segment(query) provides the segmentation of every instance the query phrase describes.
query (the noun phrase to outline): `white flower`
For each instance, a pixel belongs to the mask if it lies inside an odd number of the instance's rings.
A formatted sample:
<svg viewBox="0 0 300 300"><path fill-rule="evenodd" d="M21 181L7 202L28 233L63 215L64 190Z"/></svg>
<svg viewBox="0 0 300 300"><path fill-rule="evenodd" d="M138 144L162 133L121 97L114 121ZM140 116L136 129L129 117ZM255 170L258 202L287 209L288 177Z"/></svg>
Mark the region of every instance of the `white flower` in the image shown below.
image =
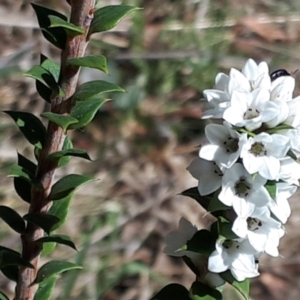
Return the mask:
<svg viewBox="0 0 300 300"><path fill-rule="evenodd" d="M280 159L284 157L287 153L290 147L290 142L289 138L279 134L270 135L264 132L259 134L254 137L250 137L247 141L242 147L241 156L244 166L249 173L253 174L257 172L263 177L267 179L274 180L278 176L280 169Z"/></svg>
<svg viewBox="0 0 300 300"><path fill-rule="evenodd" d="M277 100L284 101L288 101L292 100L292 97L295 86L295 79L291 76L281 76L272 82L271 87L271 100L273 101Z"/></svg>
<svg viewBox="0 0 300 300"><path fill-rule="evenodd" d="M204 159L211 161L215 161L219 165L226 168L229 168L236 162L240 155L241 150L240 143L245 143L247 137L247 133L240 134L227 126L215 124L208 124L205 128L205 134L208 140L212 144L202 146L199 153L199 156Z"/></svg>
<svg viewBox="0 0 300 300"><path fill-rule="evenodd" d="M280 160L280 171L276 179L277 181L282 180L290 184L293 184L298 186L299 184L298 180L300 179L300 164L290 157L286 157Z"/></svg>
<svg viewBox="0 0 300 300"><path fill-rule="evenodd" d="M270 120L274 118L279 114L279 110L277 105L269 100L270 96L268 89L256 89L251 93L247 91L243 91L237 90L233 91L231 99L231 106L224 111L223 118L228 122L233 125L240 127L245 127L247 130L252 131L261 127L262 123Z"/></svg>
<svg viewBox="0 0 300 300"><path fill-rule="evenodd" d="M264 123L266 124L268 128L273 128L285 121L289 114L289 108L288 103L280 100L276 100L271 102L276 105L278 109L279 113L274 118Z"/></svg>
<svg viewBox="0 0 300 300"><path fill-rule="evenodd" d="M226 171L222 179L222 189L219 195L219 200L223 203L228 206L232 206L234 210L238 216L245 217L252 213L255 207L261 207L267 205L272 199L264 186L267 180L258 175L253 178L240 163L236 163L232 168Z"/></svg>
<svg viewBox="0 0 300 300"><path fill-rule="evenodd" d="M200 158L195 158L188 167L187 169L191 174L192 176L198 180L199 180L198 187L199 192L202 196L210 194L220 188L223 174L221 170L217 165L215 162L212 162L204 160Z"/></svg>
<svg viewBox="0 0 300 300"><path fill-rule="evenodd" d="M182 217L179 222L179 226L178 230L173 231L167 234L165 238L166 246L163 252L167 254L167 255L180 257L181 256L188 256L193 252L187 251L177 251L186 244L188 240L190 240L193 236L198 230L195 226L194 226L186 219Z"/></svg>
<svg viewBox="0 0 300 300"><path fill-rule="evenodd" d="M223 241L217 241L216 246L216 250L209 256L208 263L208 271L218 273L223 272L229 269L234 277L239 281L243 281L247 278L255 277L259 275L256 264L254 255L256 252L247 240L242 241L234 240L227 240Z"/></svg>
<svg viewBox="0 0 300 300"><path fill-rule="evenodd" d="M281 223L277 221L270 217L270 211L266 206L261 208L255 208L253 212L247 217L238 217L234 222L232 229L235 234L242 238L247 238L252 247L258 252L264 251L268 254L272 256L279 256L278 247L280 238L284 235L284 231L281 227Z"/></svg>
<svg viewBox="0 0 300 300"><path fill-rule="evenodd" d="M299 96L288 102L287 103L287 104L289 108L289 113L286 119L285 121L284 119L284 124L287 124L292 126L295 128L300 125L300 96Z"/></svg>
<svg viewBox="0 0 300 300"><path fill-rule="evenodd" d="M277 190L275 200L270 201L268 205L268 206L271 211L279 221L285 224L287 220L291 213L291 209L288 200L297 190L297 186L289 184L284 182L280 182L276 184Z"/></svg>

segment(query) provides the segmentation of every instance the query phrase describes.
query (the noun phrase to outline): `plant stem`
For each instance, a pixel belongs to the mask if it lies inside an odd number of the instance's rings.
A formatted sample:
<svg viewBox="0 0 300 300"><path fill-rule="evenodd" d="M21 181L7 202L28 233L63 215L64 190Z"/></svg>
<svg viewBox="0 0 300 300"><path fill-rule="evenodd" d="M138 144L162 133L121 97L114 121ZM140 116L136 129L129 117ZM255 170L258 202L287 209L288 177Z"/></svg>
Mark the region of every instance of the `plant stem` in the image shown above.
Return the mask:
<svg viewBox="0 0 300 300"><path fill-rule="evenodd" d="M61 66L59 84L66 96L62 98L57 96L51 100L51 112L62 114L69 114L73 105L71 99L75 91L77 84L79 72L79 67L74 67L66 64L69 58L83 57L88 41L87 37L89 28L94 13L95 0L71 0L71 13L70 22L84 29L86 33L73 37L69 37L67 41L66 46L61 55ZM46 141L44 146L39 155L36 178L41 184L43 188L33 186L31 193L31 201L29 209L29 213L47 213L52 203L47 200L51 189L57 164L47 158L50 154L61 150L65 138L65 134L61 128L50 121L47 129ZM18 280L16 288L16 295L15 300L33 300L38 285L31 285L35 278L39 267L39 260L42 248L43 247L34 241L44 236L44 232L40 227L28 222L25 232L21 235L22 247L22 257L33 265L34 269L26 267L20 267Z"/></svg>

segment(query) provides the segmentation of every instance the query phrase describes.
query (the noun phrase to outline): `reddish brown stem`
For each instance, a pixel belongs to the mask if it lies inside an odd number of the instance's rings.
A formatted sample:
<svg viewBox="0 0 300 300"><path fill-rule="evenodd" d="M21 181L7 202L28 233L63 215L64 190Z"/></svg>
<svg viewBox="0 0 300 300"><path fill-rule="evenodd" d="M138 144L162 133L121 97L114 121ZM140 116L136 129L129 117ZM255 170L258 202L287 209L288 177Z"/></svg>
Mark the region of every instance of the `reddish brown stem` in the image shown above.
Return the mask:
<svg viewBox="0 0 300 300"><path fill-rule="evenodd" d="M88 0L84 1L78 0L71 0L71 15L70 22L84 29L86 33L69 39L66 44L66 48L62 51L61 60L61 69L60 73L59 84L65 94L64 98L57 97L52 99L51 104L51 112L62 114L69 114L72 107L71 101L68 101L74 93L77 85L79 68L67 65L67 60L70 58L83 57L88 41L87 35L92 18L95 4L95 0ZM65 138L65 134L61 128L50 121L47 129L46 142L39 156L37 171L37 179L41 184L43 188L33 187L31 194L31 201L29 209L29 213L47 213L52 204L47 199L51 189L57 164L47 158L50 154L61 150ZM34 269L26 267L20 267L15 300L33 300L35 294L37 289L37 285L31 285L35 278L39 267L39 259L42 247L34 241L44 236L44 232L41 228L28 222L25 232L21 235L22 247L22 257L33 265Z"/></svg>

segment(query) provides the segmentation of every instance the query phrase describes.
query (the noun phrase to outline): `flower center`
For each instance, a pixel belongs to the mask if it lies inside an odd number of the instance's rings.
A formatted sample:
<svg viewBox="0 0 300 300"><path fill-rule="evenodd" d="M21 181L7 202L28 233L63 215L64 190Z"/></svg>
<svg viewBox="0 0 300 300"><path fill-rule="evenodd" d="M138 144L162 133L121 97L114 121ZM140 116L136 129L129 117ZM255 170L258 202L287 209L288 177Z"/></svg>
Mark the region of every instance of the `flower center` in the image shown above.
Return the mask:
<svg viewBox="0 0 300 300"><path fill-rule="evenodd" d="M256 118L260 114L258 110L256 109L248 108L248 110L244 113L243 117L248 120Z"/></svg>
<svg viewBox="0 0 300 300"><path fill-rule="evenodd" d="M244 177L241 177L239 181L235 184L235 188L236 194L237 195L240 197L246 197L248 196L251 189L251 185L248 183Z"/></svg>
<svg viewBox="0 0 300 300"><path fill-rule="evenodd" d="M255 218L253 218L249 217L248 219L247 217L248 230L255 231L259 230L262 225L263 225L261 221Z"/></svg>
<svg viewBox="0 0 300 300"><path fill-rule="evenodd" d="M265 148L264 144L256 142L252 144L250 151L254 156L263 156L267 155L267 152Z"/></svg>
<svg viewBox="0 0 300 300"><path fill-rule="evenodd" d="M222 245L227 251L229 253L234 252L237 250L235 249L239 249L240 245L239 242L232 240L225 240Z"/></svg>
<svg viewBox="0 0 300 300"><path fill-rule="evenodd" d="M238 139L232 138L233 137L228 137L223 143L225 147L227 153L234 153L238 151Z"/></svg>

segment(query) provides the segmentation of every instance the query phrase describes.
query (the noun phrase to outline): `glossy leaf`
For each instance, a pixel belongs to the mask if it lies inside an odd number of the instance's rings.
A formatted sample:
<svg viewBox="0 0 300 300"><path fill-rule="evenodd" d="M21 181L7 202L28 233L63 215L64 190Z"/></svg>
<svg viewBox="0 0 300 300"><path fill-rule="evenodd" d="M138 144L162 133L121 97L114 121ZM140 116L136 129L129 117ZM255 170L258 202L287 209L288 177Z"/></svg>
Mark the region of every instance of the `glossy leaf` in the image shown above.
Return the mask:
<svg viewBox="0 0 300 300"><path fill-rule="evenodd" d="M190 188L182 192L180 195L190 197L197 201L204 209L208 210L208 207L212 199L212 197L208 195L209 196L201 196L199 192L198 187L192 187L194 188Z"/></svg>
<svg viewBox="0 0 300 300"><path fill-rule="evenodd" d="M54 160L59 160L63 157L68 156L79 157L88 160L92 161L91 160L91 159L85 150L79 149L68 149L64 150L50 154L48 157L49 159Z"/></svg>
<svg viewBox="0 0 300 300"><path fill-rule="evenodd" d="M239 291L245 300L249 300L250 288L250 281L249 279L245 279L245 280L240 282L235 279L232 275L230 271L229 270L221 273L219 273L219 274L221 278L231 285L238 291Z"/></svg>
<svg viewBox="0 0 300 300"><path fill-rule="evenodd" d="M70 125L76 123L78 123L78 120L70 116L58 114L50 112L46 112L41 114L41 117L43 117L56 124L61 127L65 132L68 127Z"/></svg>
<svg viewBox="0 0 300 300"><path fill-rule="evenodd" d="M65 261L50 261L45 264L39 269L36 277L33 283L34 284L39 283L47 279L48 278L66 271L78 269L82 269L82 267L73 263Z"/></svg>
<svg viewBox="0 0 300 300"><path fill-rule="evenodd" d="M103 99L90 99L83 102L84 101L77 101L71 112L71 116L78 120L78 123L74 124L72 124L67 128L70 129L76 129L81 128L85 126L90 123L99 109L104 103L108 101L109 100Z"/></svg>
<svg viewBox="0 0 300 300"><path fill-rule="evenodd" d="M203 229L198 231L197 231L192 238L188 241L187 242L185 246L180 249L181 250L186 250L201 254L208 255L209 255L215 250L215 246L216 240L210 231Z"/></svg>
<svg viewBox="0 0 300 300"><path fill-rule="evenodd" d="M277 186L275 181L270 181L270 180L266 183L265 187L267 190L272 199L276 200Z"/></svg>
<svg viewBox="0 0 300 300"><path fill-rule="evenodd" d="M90 56L86 56L84 57L74 58L68 59L67 64L74 66L83 67L87 67L97 69L102 71L107 74L108 73L107 62L106 57L102 55L94 55Z"/></svg>
<svg viewBox="0 0 300 300"><path fill-rule="evenodd" d="M53 226L53 230L55 230L59 228L60 226L64 224L68 215L70 205L73 198L73 194L75 193L71 193L71 194L64 198L59 200L60 201L54 201L49 211L50 214L54 215L60 219L60 221L56 224Z"/></svg>
<svg viewBox="0 0 300 300"><path fill-rule="evenodd" d="M32 3L32 7L33 7L36 13L39 25L41 29L43 36L51 43L57 47L61 49L64 49L66 44L67 36L67 35L64 29L60 27L54 28L50 28L51 23L49 18L50 14L52 16L56 16L66 21L67 21L67 17L63 15L58 12Z"/></svg>
<svg viewBox="0 0 300 300"><path fill-rule="evenodd" d="M23 219L40 227L41 228L48 234L55 229L52 228L60 221L58 217L50 214L40 213L30 213L23 216Z"/></svg>
<svg viewBox="0 0 300 300"><path fill-rule="evenodd" d="M17 177L30 183L32 183L32 178L31 174L29 174L27 170L26 170L22 167L18 165L13 165L8 176L9 177Z"/></svg>
<svg viewBox="0 0 300 300"><path fill-rule="evenodd" d="M218 192L215 192L208 206L207 211L213 214L215 212L227 210L229 210L232 208L222 203L218 198Z"/></svg>
<svg viewBox="0 0 300 300"><path fill-rule="evenodd" d="M81 28L61 18L54 15L50 15L49 17L51 25L50 24L49 28L55 28L59 27L64 29L67 33L67 35L71 35L73 36L81 34L85 33L83 32L85 31Z"/></svg>
<svg viewBox="0 0 300 300"><path fill-rule="evenodd" d="M27 112L15 111L3 111L7 114L13 119L27 140L33 145L41 149L44 144L46 135L46 130L44 126L40 120L35 116L32 114Z"/></svg>
<svg viewBox="0 0 300 300"><path fill-rule="evenodd" d="M232 230L232 225L233 225L230 221L223 217L219 217L218 220L218 227L219 239L223 240L230 239L237 239L238 237Z"/></svg>
<svg viewBox="0 0 300 300"><path fill-rule="evenodd" d="M114 84L106 81L100 80L96 80L94 81L90 81L83 84L78 87L74 95L73 96L73 100L76 101L82 101L99 95L104 93L113 92L124 92L125 90L117 85Z"/></svg>
<svg viewBox="0 0 300 300"><path fill-rule="evenodd" d="M18 195L25 201L29 203L31 202L31 191L32 185L31 181L28 181L23 179L19 177L14 177L14 187ZM25 157L18 153L18 165L22 167L25 169L30 178L34 178L36 171L37 165L32 162Z"/></svg>
<svg viewBox="0 0 300 300"><path fill-rule="evenodd" d="M0 300L9 300L9 299L4 293L0 291Z"/></svg>
<svg viewBox="0 0 300 300"><path fill-rule="evenodd" d="M106 6L99 9L95 11L93 20L92 21L90 29L90 34L97 32L101 32L109 30L115 27L124 16L135 10L138 10L139 8L131 6L119 5L114 5L110 6Z"/></svg>
<svg viewBox="0 0 300 300"><path fill-rule="evenodd" d="M0 205L0 218L2 218L12 229L21 234L22 233L23 233L26 227L26 223L25 222L22 218L16 211L11 208L6 206Z"/></svg>
<svg viewBox="0 0 300 300"><path fill-rule="evenodd" d="M73 145L71 140L68 135L65 138L64 143L62 149L62 151L67 150L73 149ZM70 161L71 157L69 156L63 156L59 159L58 163L57 168L61 167L65 165Z"/></svg>
<svg viewBox="0 0 300 300"><path fill-rule="evenodd" d="M173 283L175 284L170 284L166 286L159 292L153 297L152 296L151 300L190 300L189 295L189 291L183 286L179 284Z"/></svg>
<svg viewBox="0 0 300 300"><path fill-rule="evenodd" d="M34 297L34 300L51 300L52 298L51 296L57 280L57 276L52 276L47 279L43 281L40 283L37 291Z"/></svg>
<svg viewBox="0 0 300 300"><path fill-rule="evenodd" d="M94 180L92 177L89 177L77 174L69 174L62 178L53 185L49 196L49 200L56 201L54 200L59 200L66 197L75 191L75 189L82 185L91 181Z"/></svg>
<svg viewBox="0 0 300 300"><path fill-rule="evenodd" d="M25 260L18 254L18 255L10 251L0 251L0 269L10 266L24 266L30 268L34 268L30 263Z"/></svg>
<svg viewBox="0 0 300 300"><path fill-rule="evenodd" d="M49 255L51 253L55 250L57 244L53 242L48 242L50 243L45 243L43 244L42 255L45 256ZM56 223L55 226L57 225Z"/></svg>
<svg viewBox="0 0 300 300"><path fill-rule="evenodd" d="M71 241L70 237L66 235L52 235L50 236L44 237L37 240L35 241L38 243L43 243L56 242L54 243L65 245L70 247L77 251L75 244Z"/></svg>
<svg viewBox="0 0 300 300"><path fill-rule="evenodd" d="M193 283L190 291L191 297L192 300L222 300L223 298L221 293L217 290L210 287L209 286L197 281Z"/></svg>

